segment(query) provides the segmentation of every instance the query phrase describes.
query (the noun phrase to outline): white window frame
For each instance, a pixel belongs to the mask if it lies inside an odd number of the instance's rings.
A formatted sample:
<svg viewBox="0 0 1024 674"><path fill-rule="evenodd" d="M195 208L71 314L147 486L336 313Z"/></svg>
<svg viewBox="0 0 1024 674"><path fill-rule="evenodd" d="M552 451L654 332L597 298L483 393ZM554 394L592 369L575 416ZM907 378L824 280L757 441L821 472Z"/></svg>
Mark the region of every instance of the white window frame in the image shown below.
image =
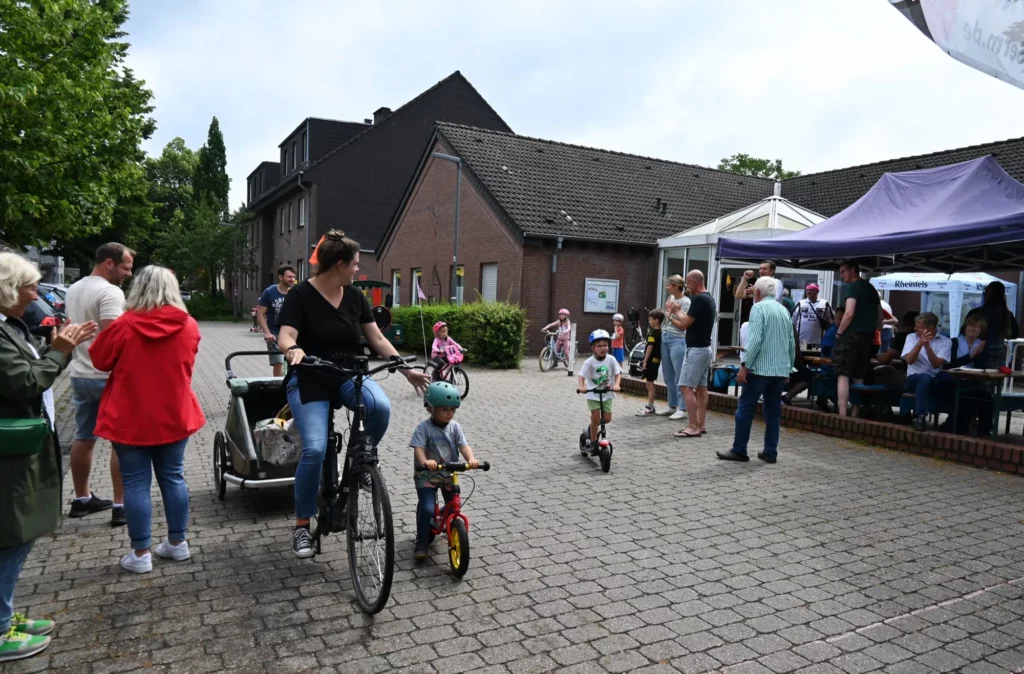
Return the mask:
<svg viewBox="0 0 1024 674"><path fill-rule="evenodd" d="M393 308L401 307L400 299L401 287L401 270L392 270L392 277L391 282L392 286L391 291Z"/></svg>
<svg viewBox="0 0 1024 674"><path fill-rule="evenodd" d="M481 299L486 302L497 301L498 285L498 263L486 263L481 264L480 289ZM484 280L485 272L484 274L485 269L493 267L495 271L494 298L488 299L485 293Z"/></svg>
<svg viewBox="0 0 1024 674"><path fill-rule="evenodd" d="M306 223L306 201L305 197L299 197L299 207L298 205L299 212L298 227L301 228L305 227Z"/></svg>
<svg viewBox="0 0 1024 674"><path fill-rule="evenodd" d="M422 268L413 268L411 271L411 302L410 306L418 306L423 302L420 300L419 293L422 289L420 282L422 278Z"/></svg>

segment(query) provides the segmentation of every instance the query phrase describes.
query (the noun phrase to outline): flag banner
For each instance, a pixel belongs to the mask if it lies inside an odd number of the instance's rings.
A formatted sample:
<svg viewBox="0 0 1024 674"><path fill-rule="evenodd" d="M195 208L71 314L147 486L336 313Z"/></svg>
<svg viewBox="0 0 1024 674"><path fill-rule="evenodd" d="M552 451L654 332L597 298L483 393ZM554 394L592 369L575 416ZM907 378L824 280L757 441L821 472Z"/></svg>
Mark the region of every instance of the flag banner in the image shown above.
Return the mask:
<svg viewBox="0 0 1024 674"><path fill-rule="evenodd" d="M890 4L908 19L923 33L950 56L974 68L1020 88L1024 88L1024 0L889 0Z"/></svg>

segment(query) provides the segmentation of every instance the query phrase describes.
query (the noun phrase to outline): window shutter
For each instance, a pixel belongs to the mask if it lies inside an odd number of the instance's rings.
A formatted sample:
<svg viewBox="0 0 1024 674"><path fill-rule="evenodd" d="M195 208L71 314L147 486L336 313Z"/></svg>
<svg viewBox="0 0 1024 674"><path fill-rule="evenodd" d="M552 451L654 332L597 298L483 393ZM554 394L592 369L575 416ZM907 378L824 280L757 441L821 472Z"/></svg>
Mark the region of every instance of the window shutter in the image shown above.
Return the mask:
<svg viewBox="0 0 1024 674"><path fill-rule="evenodd" d="M496 264L484 264L481 268L481 293L483 301L492 302L496 301L497 291L498 265Z"/></svg>

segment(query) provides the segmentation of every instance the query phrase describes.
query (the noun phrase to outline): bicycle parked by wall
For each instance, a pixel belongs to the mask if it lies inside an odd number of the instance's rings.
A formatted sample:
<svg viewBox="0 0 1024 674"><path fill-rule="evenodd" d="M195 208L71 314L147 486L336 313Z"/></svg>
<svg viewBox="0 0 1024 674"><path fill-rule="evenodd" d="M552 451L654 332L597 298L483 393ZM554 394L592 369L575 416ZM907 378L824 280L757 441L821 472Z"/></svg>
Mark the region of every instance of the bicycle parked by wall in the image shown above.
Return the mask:
<svg viewBox="0 0 1024 674"><path fill-rule="evenodd" d="M631 352L637 344L641 344L645 343L646 337L640 321L640 311L632 306L627 313L627 317L631 325L629 332L625 336L625 344L627 352ZM645 306L644 313L649 312Z"/></svg>
<svg viewBox="0 0 1024 674"><path fill-rule="evenodd" d="M346 532L349 569L357 600L364 611L374 615L384 608L389 598L394 572L394 535L392 511L386 484L378 464L377 448L363 430L366 411L362 396L363 381L378 373L408 368L415 357L396 357L371 370L367 357L355 357L353 368L345 368L332 361L308 356L297 366L314 370L320 375L341 381L352 379L355 385L354 398L358 402L353 411L341 475L338 475L339 458L342 453L342 436L334 429L335 406L341 402L332 400L329 416L327 450L325 454L321 489L317 497L318 511L309 524L316 555L321 552L323 538L333 533Z"/></svg>

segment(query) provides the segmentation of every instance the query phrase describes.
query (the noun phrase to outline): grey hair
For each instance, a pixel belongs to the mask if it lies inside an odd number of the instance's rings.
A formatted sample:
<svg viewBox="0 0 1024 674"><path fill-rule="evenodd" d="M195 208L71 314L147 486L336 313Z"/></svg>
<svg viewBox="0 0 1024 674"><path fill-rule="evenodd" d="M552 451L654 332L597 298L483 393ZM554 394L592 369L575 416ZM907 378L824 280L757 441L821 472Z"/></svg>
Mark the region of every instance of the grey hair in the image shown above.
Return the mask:
<svg viewBox="0 0 1024 674"><path fill-rule="evenodd" d="M754 291L762 299L769 297L775 299L777 285L776 284L776 279L769 276L760 276L754 285Z"/></svg>
<svg viewBox="0 0 1024 674"><path fill-rule="evenodd" d="M172 306L187 312L186 307L182 299L178 282L174 274L167 268L156 265L149 265L141 270L134 278L127 297L125 308L131 311L147 311L159 308L163 306Z"/></svg>
<svg viewBox="0 0 1024 674"><path fill-rule="evenodd" d="M13 252L1 252L0 257L0 309L11 309L18 304L19 289L28 286L38 283L41 278L41 274L36 266L23 256Z"/></svg>

